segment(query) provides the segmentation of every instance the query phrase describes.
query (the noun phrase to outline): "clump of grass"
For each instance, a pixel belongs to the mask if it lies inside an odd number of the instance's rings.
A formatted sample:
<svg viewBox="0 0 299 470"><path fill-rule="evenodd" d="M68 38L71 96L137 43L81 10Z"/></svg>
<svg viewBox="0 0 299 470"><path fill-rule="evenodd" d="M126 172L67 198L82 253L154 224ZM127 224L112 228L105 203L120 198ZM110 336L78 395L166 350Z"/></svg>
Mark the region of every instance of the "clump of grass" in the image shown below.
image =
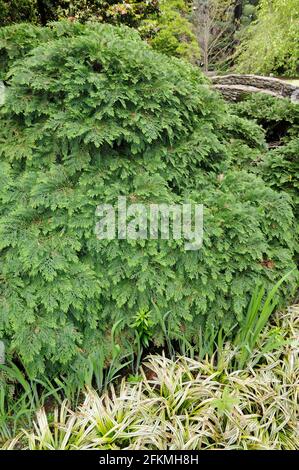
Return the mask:
<svg viewBox="0 0 299 470"><path fill-rule="evenodd" d="M261 333L265 327L270 317L277 306L278 302L278 299L276 295L280 287L287 279L293 271L290 271L280 279L268 293L265 298L265 290L264 286L257 286L252 296L245 319L233 341L234 345L238 348L239 352L235 367L242 368L250 356L256 344ZM277 341L272 341L276 338L271 337L271 341L266 344L266 352L276 348L280 345L280 339L278 335Z"/></svg>
<svg viewBox="0 0 299 470"><path fill-rule="evenodd" d="M174 360L161 355L148 357L140 370L141 377L135 381L124 379L117 389L113 386L101 396L91 389L86 391L84 402L74 410L69 409L65 401L52 415L47 415L42 407L37 414L33 429L22 430L13 440L7 441L3 448L10 449L134 449L177 450L222 449L299 449L298 409L299 335L299 306L293 306L284 314L276 314L271 325L267 326L262 332L242 369L235 369L239 359L237 346L224 343L220 351L201 360L179 357Z"/></svg>

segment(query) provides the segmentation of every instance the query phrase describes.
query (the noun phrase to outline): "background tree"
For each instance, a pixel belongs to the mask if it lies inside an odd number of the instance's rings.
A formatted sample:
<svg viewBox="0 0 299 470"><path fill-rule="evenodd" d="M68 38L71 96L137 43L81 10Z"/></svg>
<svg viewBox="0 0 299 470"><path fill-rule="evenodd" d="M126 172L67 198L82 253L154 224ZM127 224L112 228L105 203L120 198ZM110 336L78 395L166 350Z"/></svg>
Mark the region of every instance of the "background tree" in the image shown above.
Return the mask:
<svg viewBox="0 0 299 470"><path fill-rule="evenodd" d="M37 3L36 0L0 0L0 26L3 26L19 22L28 21L34 23L38 23L40 19L37 7Z"/></svg>
<svg viewBox="0 0 299 470"><path fill-rule="evenodd" d="M113 0L0 0L0 26L21 22L28 22L39 23L45 26L48 22L58 20L62 18L69 17L84 22L91 19L110 23L123 23L136 28L144 18L159 11L158 10L159 4L158 0L148 0L144 1L140 0L117 1Z"/></svg>
<svg viewBox="0 0 299 470"><path fill-rule="evenodd" d="M142 21L150 15L158 13L159 9L159 0L132 0L126 1L104 0L74 0L70 1L66 0L63 1L59 0L56 10L57 19L68 17L72 17L83 22L87 20L93 20L115 24L125 24L132 27L138 27Z"/></svg>
<svg viewBox="0 0 299 470"><path fill-rule="evenodd" d="M243 33L238 51L238 64L237 71L245 73L255 73L266 74L273 73L279 75L295 76L298 72L299 52L299 0L261 0L260 4L257 11L257 18Z"/></svg>
<svg viewBox="0 0 299 470"><path fill-rule="evenodd" d="M144 21L139 29L142 37L148 40L153 48L168 55L177 57L184 58L194 63L199 61L200 55L200 50L192 23L189 21L190 13L190 5L184 0L160 0L159 4L160 12L154 17L149 18Z"/></svg>
<svg viewBox="0 0 299 470"><path fill-rule="evenodd" d="M149 42L153 48L168 55L179 57L194 62L198 60L200 53L193 27L189 20L190 2L186 0L131 0L125 1L103 0L15 0L11 2L6 0L0 0L1 11L0 18L0 26L22 22L39 23L45 26L49 22L68 18L73 21L84 23L89 20L114 24L124 24L137 29L143 38Z"/></svg>
<svg viewBox="0 0 299 470"><path fill-rule="evenodd" d="M215 64L218 64L226 60L230 52L234 38L234 22L235 0L194 0L193 5L193 11L192 18L195 29L195 33L201 50L203 66L204 71L215 68Z"/></svg>

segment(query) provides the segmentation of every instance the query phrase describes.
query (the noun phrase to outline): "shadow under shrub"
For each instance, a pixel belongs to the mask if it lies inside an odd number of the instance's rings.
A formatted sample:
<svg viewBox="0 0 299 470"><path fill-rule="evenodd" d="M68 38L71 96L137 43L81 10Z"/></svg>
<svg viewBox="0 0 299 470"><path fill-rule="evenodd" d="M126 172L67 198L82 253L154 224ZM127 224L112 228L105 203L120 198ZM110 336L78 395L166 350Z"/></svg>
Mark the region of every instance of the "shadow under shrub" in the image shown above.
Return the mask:
<svg viewBox="0 0 299 470"><path fill-rule="evenodd" d="M161 326L167 314L167 334L174 339L182 335L191 341L200 328L213 328L221 324L226 332L243 318L243 312L259 277L270 285L293 267L295 236L292 231L293 217L289 196L267 187L263 180L243 171L230 170L231 144L225 129L231 117L224 102L210 90L201 74L190 65L154 52L135 35L126 36L126 29L102 25L79 25L84 34L52 39L33 49L11 66L5 104L0 113L1 170L0 203L0 312L0 327L10 353L20 355L31 373L66 371L70 366L80 367L80 360L95 350L104 349L108 357L112 354L111 329L117 323L116 340L124 352L131 351L135 333L132 324L140 309L150 312L154 342L159 346L164 340ZM119 195L127 196L129 202L178 204L186 201L204 204L204 244L202 250L185 252L183 240L98 240L95 235L96 207L103 203L115 204ZM291 297L296 285L294 274L282 290L282 298Z"/></svg>
<svg viewBox="0 0 299 470"><path fill-rule="evenodd" d="M257 93L247 97L242 101L231 105L232 110L240 117L246 118L254 121L262 127L265 133L266 140L270 145L274 143L275 144L280 145L298 135L299 127L299 107L297 103L293 103L291 100L284 98L277 98L261 93Z"/></svg>

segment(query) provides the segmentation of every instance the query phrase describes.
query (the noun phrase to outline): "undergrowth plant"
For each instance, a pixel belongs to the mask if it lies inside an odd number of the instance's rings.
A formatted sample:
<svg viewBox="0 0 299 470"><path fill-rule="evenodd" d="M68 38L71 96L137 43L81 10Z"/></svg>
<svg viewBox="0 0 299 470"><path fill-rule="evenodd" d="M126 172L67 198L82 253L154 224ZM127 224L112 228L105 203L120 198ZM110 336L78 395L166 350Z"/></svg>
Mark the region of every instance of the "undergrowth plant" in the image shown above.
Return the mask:
<svg viewBox="0 0 299 470"><path fill-rule="evenodd" d="M87 390L83 402L77 408L70 408L69 403L64 402L50 414L42 407L36 415L33 426L18 430L13 439L9 439L1 446L6 449L57 450L125 449L136 450L191 450L214 449L239 450L299 450L298 415L298 305L274 316L272 324L264 328L243 369L231 370L230 365L239 353L227 343L223 346L221 362L216 363L213 355L202 360L181 357L173 359L151 354L143 364L141 380L136 384L124 379L118 387L113 386L101 396L93 390ZM267 351L267 344L280 335L281 341L277 348Z"/></svg>
<svg viewBox="0 0 299 470"><path fill-rule="evenodd" d="M237 368L242 369L248 360L252 352L258 341L259 337L269 320L271 315L277 306L278 299L276 294L282 283L285 282L291 273L287 273L265 296L265 290L264 286L257 286L252 296L244 322L240 327L234 340L233 343L238 349L238 358L236 366ZM275 341L271 347L276 347ZM267 351L270 351L268 343L267 345Z"/></svg>
<svg viewBox="0 0 299 470"><path fill-rule="evenodd" d="M49 399L53 400L56 404L61 404L62 400L59 392L60 388L57 384L53 383L45 375L41 380L30 376L22 366L18 367L14 362L7 362L9 363L0 365L0 440L7 439L13 436L19 426L28 426L32 421L33 414L46 403ZM72 398L71 394L68 394L69 400Z"/></svg>

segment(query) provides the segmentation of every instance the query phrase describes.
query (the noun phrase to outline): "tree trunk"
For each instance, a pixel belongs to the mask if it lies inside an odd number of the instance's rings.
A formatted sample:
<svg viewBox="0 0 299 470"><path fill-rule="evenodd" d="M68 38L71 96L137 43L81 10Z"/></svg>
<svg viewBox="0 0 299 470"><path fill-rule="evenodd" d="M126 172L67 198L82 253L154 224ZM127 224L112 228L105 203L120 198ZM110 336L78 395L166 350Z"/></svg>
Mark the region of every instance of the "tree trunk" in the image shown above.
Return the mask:
<svg viewBox="0 0 299 470"><path fill-rule="evenodd" d="M40 19L40 21L43 26L45 26L47 22L47 19L46 8L43 0L37 0L37 7Z"/></svg>
<svg viewBox="0 0 299 470"><path fill-rule="evenodd" d="M235 22L239 22L242 16L243 12L243 0L235 0L234 15Z"/></svg>

